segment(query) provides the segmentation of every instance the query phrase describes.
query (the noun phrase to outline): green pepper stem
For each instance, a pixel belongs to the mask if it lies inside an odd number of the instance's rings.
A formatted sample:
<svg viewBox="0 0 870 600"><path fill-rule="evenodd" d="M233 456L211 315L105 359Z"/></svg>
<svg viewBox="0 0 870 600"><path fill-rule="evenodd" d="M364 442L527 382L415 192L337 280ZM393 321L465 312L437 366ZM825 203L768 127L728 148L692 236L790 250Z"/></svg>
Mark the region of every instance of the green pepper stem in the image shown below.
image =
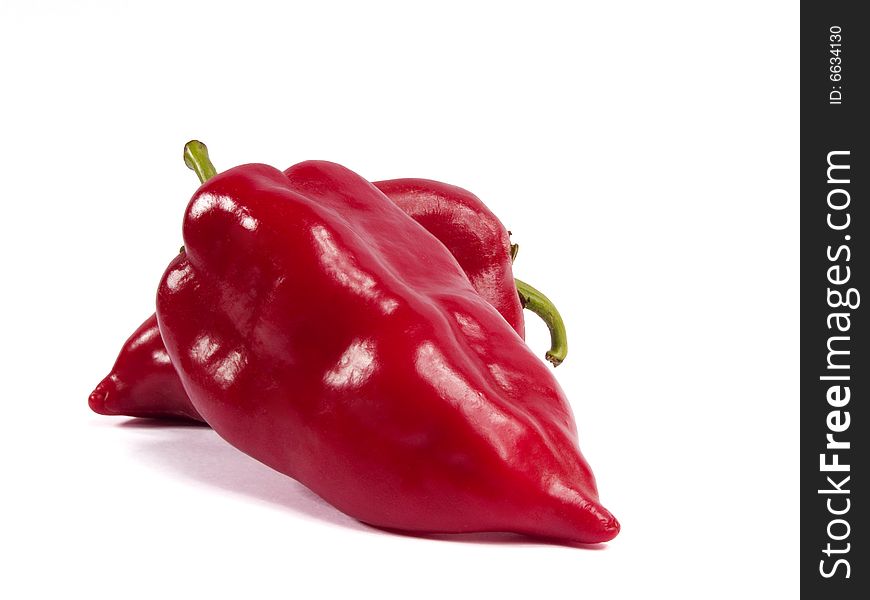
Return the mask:
<svg viewBox="0 0 870 600"><path fill-rule="evenodd" d="M187 167L194 171L202 184L213 177L217 174L216 170L209 157L206 145L197 140L191 140L184 146L184 161Z"/></svg>
<svg viewBox="0 0 870 600"><path fill-rule="evenodd" d="M567 336L563 320L555 306L545 295L535 288L519 279L514 279L522 306L539 316L544 322L549 330L551 338L551 347L544 357L555 366L562 363L568 353Z"/></svg>

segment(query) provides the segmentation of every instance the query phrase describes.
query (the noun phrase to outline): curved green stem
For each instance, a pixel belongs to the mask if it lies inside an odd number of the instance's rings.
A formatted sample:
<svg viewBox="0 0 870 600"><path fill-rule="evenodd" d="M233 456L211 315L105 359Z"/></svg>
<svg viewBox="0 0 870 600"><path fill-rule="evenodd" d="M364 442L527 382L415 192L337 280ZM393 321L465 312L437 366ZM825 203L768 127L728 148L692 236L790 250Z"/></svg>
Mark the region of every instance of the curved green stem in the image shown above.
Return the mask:
<svg viewBox="0 0 870 600"><path fill-rule="evenodd" d="M563 320L555 305L542 293L530 285L518 279L514 280L523 307L538 315L548 327L551 338L551 347L545 355L546 359L555 366L560 365L568 353L567 336Z"/></svg>
<svg viewBox="0 0 870 600"><path fill-rule="evenodd" d="M195 172L199 179L200 183L204 183L217 174L216 170L209 158L207 146L198 140L191 140L184 146L184 161L187 167Z"/></svg>

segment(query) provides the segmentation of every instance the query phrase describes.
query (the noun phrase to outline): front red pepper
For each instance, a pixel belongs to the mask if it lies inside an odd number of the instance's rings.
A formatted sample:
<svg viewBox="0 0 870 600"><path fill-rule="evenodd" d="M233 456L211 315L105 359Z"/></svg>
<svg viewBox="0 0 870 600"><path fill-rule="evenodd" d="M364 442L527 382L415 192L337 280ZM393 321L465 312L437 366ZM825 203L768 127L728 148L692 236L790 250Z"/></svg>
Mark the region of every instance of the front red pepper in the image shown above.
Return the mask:
<svg viewBox="0 0 870 600"><path fill-rule="evenodd" d="M530 351L502 316L478 295L448 249L370 184L350 171L332 163L307 162L282 172L263 165L248 165L229 170L204 184L189 203L184 224L185 251L167 269L158 292L158 319L165 344L194 407L219 434L241 450L300 481L347 514L379 527L424 532L510 531L589 543L609 540L620 530L617 521L600 505L593 476L577 447L576 432L568 402L547 368Z"/></svg>

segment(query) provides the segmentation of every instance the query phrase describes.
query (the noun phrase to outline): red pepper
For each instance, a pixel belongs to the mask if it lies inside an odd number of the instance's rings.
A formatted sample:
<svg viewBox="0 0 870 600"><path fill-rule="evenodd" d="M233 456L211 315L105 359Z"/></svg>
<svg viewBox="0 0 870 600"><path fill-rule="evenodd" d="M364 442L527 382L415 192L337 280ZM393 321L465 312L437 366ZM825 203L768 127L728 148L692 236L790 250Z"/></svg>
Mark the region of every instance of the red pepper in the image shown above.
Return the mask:
<svg viewBox="0 0 870 600"><path fill-rule="evenodd" d="M576 430L567 400L552 375L498 312L479 296L447 248L363 178L332 162L304 162L283 173L265 165L243 165L213 177L198 190L187 207L183 229L186 250L169 265L158 290L157 313L162 338L193 405L219 435L244 452L298 480L345 513L377 527L418 532L509 531L588 543L610 540L620 530L616 520L599 502L594 477L577 447Z"/></svg>
<svg viewBox="0 0 870 600"><path fill-rule="evenodd" d="M549 300L526 283L513 278L512 261L519 247L510 243L509 233L500 221L477 196L459 187L435 181L422 179L397 179L373 183L398 206L439 239L455 257L478 293L498 310L519 335L524 336L523 306L542 316L551 331L552 345L546 356L554 365L559 365L567 354L567 341L560 315ZM152 314L125 343L110 373L89 396L89 406L98 414L161 418L187 418L202 421L183 389L171 365L157 327L156 318Z"/></svg>

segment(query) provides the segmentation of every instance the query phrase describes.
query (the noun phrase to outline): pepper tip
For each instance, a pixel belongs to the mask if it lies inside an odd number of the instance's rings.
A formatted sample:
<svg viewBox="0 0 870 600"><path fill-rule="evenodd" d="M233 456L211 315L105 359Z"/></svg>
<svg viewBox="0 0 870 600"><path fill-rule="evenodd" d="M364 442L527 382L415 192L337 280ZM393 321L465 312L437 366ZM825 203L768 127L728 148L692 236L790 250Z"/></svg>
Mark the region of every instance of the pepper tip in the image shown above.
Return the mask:
<svg viewBox="0 0 870 600"><path fill-rule="evenodd" d="M619 522L616 518L611 515L610 518L604 526L603 531L607 537L604 541L609 541L616 537L621 530L621 526Z"/></svg>
<svg viewBox="0 0 870 600"><path fill-rule="evenodd" d="M111 416L116 414L108 406L111 395L111 388L114 387L108 376L107 378L100 382L94 390L89 396L88 400L88 404L91 410L98 414Z"/></svg>

